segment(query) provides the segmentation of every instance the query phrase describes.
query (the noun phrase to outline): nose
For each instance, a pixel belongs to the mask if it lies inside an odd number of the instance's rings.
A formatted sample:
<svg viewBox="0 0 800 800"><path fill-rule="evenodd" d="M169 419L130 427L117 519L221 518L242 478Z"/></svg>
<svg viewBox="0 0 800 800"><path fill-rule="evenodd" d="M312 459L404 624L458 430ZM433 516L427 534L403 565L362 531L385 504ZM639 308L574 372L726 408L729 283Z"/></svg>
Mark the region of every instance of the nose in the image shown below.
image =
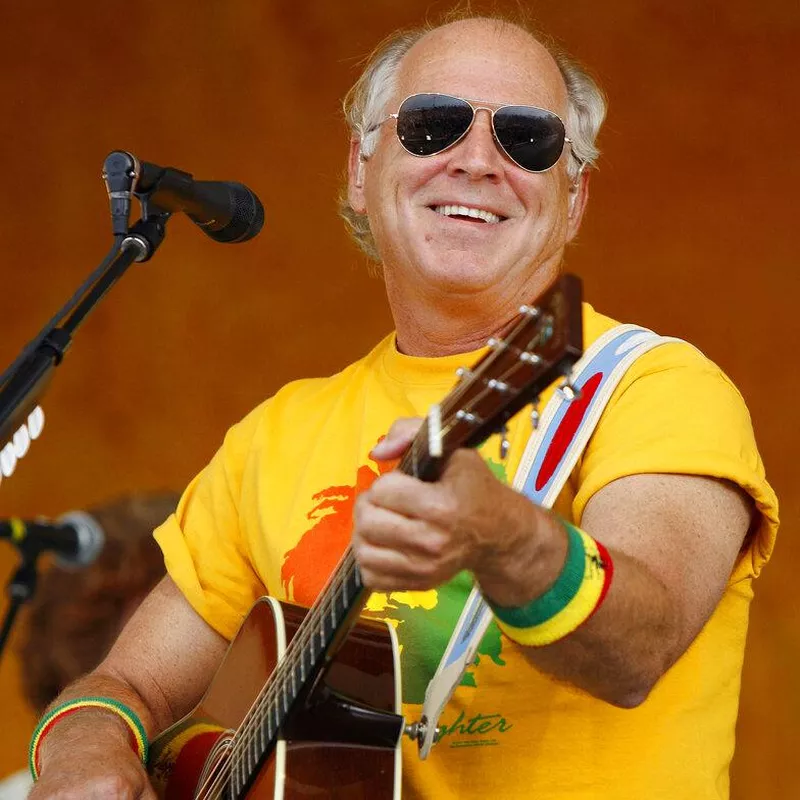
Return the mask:
<svg viewBox="0 0 800 800"><path fill-rule="evenodd" d="M470 129L465 137L451 150L447 169L449 174L454 176L465 175L471 180L479 180L485 178L498 179L503 169L503 158L494 140L491 122L491 112L486 109L478 109L475 113L475 118Z"/></svg>

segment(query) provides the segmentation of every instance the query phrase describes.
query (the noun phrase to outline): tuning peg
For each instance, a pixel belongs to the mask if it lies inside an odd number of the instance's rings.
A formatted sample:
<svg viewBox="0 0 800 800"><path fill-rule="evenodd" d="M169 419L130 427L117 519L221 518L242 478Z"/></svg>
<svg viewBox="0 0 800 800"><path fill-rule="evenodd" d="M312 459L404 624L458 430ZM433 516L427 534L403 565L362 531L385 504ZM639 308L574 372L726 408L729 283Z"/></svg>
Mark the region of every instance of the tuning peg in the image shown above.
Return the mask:
<svg viewBox="0 0 800 800"><path fill-rule="evenodd" d="M568 402L572 402L580 398L581 392L579 388L572 383L572 376L566 376L562 384L560 384L557 390Z"/></svg>
<svg viewBox="0 0 800 800"><path fill-rule="evenodd" d="M499 456L501 461L505 461L508 455L510 444L508 438L508 428L505 424L499 432L501 437L499 448Z"/></svg>
<svg viewBox="0 0 800 800"><path fill-rule="evenodd" d="M531 423L534 431L538 429L540 423L541 417L539 409L540 398L536 397L532 402L531 406L530 417Z"/></svg>
<svg viewBox="0 0 800 800"><path fill-rule="evenodd" d="M539 366L542 362L541 357L533 353L526 351L522 351L519 355L519 360L526 364L533 366Z"/></svg>
<svg viewBox="0 0 800 800"><path fill-rule="evenodd" d="M471 425L476 426L483 424L484 420L476 414L463 409L459 409L456 414L456 418Z"/></svg>
<svg viewBox="0 0 800 800"><path fill-rule="evenodd" d="M496 391L501 394L506 394L511 392L511 386L507 383L503 381L498 379L493 378L488 380L486 384L489 389Z"/></svg>
<svg viewBox="0 0 800 800"><path fill-rule="evenodd" d="M508 343L504 339L495 337L491 337L487 342L487 346L494 350L503 350L508 347Z"/></svg>

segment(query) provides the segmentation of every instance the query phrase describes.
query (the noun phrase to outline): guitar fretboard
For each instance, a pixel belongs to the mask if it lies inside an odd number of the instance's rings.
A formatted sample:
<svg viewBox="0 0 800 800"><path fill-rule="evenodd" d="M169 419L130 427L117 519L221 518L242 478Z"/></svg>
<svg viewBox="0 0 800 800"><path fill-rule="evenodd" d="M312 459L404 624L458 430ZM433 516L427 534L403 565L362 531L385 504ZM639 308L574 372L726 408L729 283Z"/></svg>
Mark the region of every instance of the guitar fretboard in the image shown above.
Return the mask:
<svg viewBox="0 0 800 800"><path fill-rule="evenodd" d="M506 338L489 340L489 350L471 369L459 370L460 381L438 408L433 429L427 419L398 465L398 470L430 482L439 477L450 455L459 447L474 447L505 426L505 422L558 377L566 374L581 354L582 342L580 283L574 276L565 275L541 298L537 306L524 306ZM277 739L278 733L296 704L307 700L339 645L362 610L368 595L352 551L348 546L328 583L296 632L280 662L233 738L227 795L232 798L242 798ZM436 432L435 455L431 455L430 429Z"/></svg>

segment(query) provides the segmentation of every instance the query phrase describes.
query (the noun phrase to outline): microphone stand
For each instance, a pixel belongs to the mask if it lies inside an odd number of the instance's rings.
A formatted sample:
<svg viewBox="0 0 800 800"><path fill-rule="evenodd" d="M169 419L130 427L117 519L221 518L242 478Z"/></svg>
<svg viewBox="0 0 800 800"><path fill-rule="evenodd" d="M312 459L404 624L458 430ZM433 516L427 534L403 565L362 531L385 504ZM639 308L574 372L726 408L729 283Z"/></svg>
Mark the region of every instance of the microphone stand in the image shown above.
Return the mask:
<svg viewBox="0 0 800 800"><path fill-rule="evenodd" d="M1 658L12 627L20 610L25 603L30 600L35 591L37 583L37 560L40 553L39 548L21 547L21 562L17 569L10 579L6 589L10 602L0 630L0 660Z"/></svg>
<svg viewBox="0 0 800 800"><path fill-rule="evenodd" d="M143 217L127 230L129 205L123 195L129 200L131 192L109 191L115 243L108 255L61 310L53 317L0 378L0 445L8 439L37 405L52 376L53 371L61 362L72 341L72 336L87 316L133 263L148 261L163 241L171 213L160 208L149 199L161 187L158 179L146 192L137 194L142 206ZM37 581L36 567L40 550L24 542L20 547L21 563L6 586L10 602L0 629L0 659L20 608L33 596ZM109 172L116 169L117 177L124 180L123 169L126 165L110 161L120 153L114 152L106 161L105 167Z"/></svg>
<svg viewBox="0 0 800 800"><path fill-rule="evenodd" d="M0 391L0 442L6 441L20 426L41 397L52 376L52 372L62 361L74 333L94 307L134 262L143 262L149 259L164 239L166 222L171 214L164 212L158 212L139 220L124 237L120 236L109 257L102 273L61 326L45 326L31 345L31 352L24 358Z"/></svg>

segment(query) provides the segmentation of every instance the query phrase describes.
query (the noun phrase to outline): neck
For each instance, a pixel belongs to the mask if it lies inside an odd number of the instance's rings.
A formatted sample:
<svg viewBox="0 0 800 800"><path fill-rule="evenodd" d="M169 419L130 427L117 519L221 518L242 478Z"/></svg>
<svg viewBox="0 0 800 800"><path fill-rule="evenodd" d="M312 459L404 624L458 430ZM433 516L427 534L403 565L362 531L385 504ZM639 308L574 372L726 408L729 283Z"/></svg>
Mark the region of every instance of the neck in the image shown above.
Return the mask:
<svg viewBox="0 0 800 800"><path fill-rule="evenodd" d="M386 277L387 294L396 329L398 349L404 354L425 357L438 357L473 351L484 346L489 338L502 336L512 326L521 305L533 302L552 282L559 274L557 268L550 270L541 270L515 290L499 291L495 286L476 293L458 294L448 289L407 287Z"/></svg>

